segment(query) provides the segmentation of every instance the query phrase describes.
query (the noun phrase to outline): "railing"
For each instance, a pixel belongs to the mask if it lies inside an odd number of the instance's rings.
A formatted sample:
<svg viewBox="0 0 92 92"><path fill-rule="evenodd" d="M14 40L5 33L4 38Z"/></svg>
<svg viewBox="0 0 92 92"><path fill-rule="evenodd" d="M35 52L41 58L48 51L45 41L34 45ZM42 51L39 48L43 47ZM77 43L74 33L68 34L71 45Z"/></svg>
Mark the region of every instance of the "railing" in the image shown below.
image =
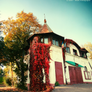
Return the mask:
<svg viewBox="0 0 92 92"><path fill-rule="evenodd" d="M76 55L68 54L70 53L65 53L65 60L68 61L66 60L71 61L72 61L79 64L83 66L86 66L84 65L89 63L85 63L89 61L87 60L89 59L81 57Z"/></svg>
<svg viewBox="0 0 92 92"><path fill-rule="evenodd" d="M65 52L66 55L71 55L69 56L77 57L85 59L87 59L87 57L86 57L75 55Z"/></svg>

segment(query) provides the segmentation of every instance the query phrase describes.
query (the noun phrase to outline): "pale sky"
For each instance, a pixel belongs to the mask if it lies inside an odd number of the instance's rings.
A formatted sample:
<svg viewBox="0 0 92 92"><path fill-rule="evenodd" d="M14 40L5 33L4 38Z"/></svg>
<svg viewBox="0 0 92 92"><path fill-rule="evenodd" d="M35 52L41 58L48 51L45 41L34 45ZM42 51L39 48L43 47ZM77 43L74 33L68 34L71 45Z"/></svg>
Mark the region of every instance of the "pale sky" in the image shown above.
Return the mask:
<svg viewBox="0 0 92 92"><path fill-rule="evenodd" d="M54 32L60 35L65 37L66 38L74 40L74 41L80 45L80 46L86 44L84 43L91 42L92 44L92 1L90 0L0 0L0 20L7 20L8 18L13 16L15 18L17 13L21 12L22 10L27 13L31 12L36 16L39 21L39 23L43 25L44 23L44 13L46 18L48 26L54 31L52 32Z"/></svg>

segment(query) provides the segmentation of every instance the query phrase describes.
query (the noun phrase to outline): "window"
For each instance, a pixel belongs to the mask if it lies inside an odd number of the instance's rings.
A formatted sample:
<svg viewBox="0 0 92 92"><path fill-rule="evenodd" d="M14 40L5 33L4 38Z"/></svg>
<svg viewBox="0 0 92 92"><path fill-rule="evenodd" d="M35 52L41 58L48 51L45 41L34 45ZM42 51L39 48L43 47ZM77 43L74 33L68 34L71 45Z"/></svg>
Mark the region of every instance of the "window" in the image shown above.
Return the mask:
<svg viewBox="0 0 92 92"><path fill-rule="evenodd" d="M56 42L56 46L59 46L59 42L57 40Z"/></svg>
<svg viewBox="0 0 92 92"><path fill-rule="evenodd" d="M70 48L68 47L66 47L66 52L69 53L70 53Z"/></svg>
<svg viewBox="0 0 92 92"><path fill-rule="evenodd" d="M55 40L52 40L53 45L55 45Z"/></svg>
<svg viewBox="0 0 92 92"><path fill-rule="evenodd" d="M48 42L48 38L44 38L44 43L47 44Z"/></svg>
<svg viewBox="0 0 92 92"><path fill-rule="evenodd" d="M91 72L87 71L84 71L84 75L86 80L91 80Z"/></svg>
<svg viewBox="0 0 92 92"><path fill-rule="evenodd" d="M59 41L58 41L54 39L52 41L53 46L54 45L59 46Z"/></svg>
<svg viewBox="0 0 92 92"><path fill-rule="evenodd" d="M45 42L44 41L42 37L41 39L41 43Z"/></svg>
<svg viewBox="0 0 92 92"><path fill-rule="evenodd" d="M77 55L77 50L73 49L73 54L76 55Z"/></svg>
<svg viewBox="0 0 92 92"><path fill-rule="evenodd" d="M41 38L41 43L43 43L47 44L48 42L48 38Z"/></svg>
<svg viewBox="0 0 92 92"><path fill-rule="evenodd" d="M81 56L82 57L87 58L86 53L83 53L82 51Z"/></svg>

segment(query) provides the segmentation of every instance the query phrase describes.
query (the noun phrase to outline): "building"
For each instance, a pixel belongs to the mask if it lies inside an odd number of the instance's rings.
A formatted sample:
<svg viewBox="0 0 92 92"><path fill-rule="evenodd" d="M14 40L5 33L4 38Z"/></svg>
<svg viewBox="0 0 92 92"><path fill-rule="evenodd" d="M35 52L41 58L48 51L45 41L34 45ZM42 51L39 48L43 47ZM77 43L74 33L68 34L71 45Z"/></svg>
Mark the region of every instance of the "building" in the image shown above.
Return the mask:
<svg viewBox="0 0 92 92"><path fill-rule="evenodd" d="M39 33L36 33L29 37L28 42L30 44L34 37L37 36L39 37L39 43L43 43L48 44L50 42L51 42L50 53L51 59L53 59L49 61L51 62L50 65L49 74L50 84L55 85L55 82L58 81L60 85L61 84L69 84L86 83L92 83L92 60L87 57L87 53L86 49L80 47L76 42L71 39L64 39L64 37L57 34L53 32L49 26L47 25L46 20L44 20L44 24L42 28ZM29 74L29 70L28 73L28 78L27 83L29 86L30 81ZM28 65L30 59L28 59Z"/></svg>

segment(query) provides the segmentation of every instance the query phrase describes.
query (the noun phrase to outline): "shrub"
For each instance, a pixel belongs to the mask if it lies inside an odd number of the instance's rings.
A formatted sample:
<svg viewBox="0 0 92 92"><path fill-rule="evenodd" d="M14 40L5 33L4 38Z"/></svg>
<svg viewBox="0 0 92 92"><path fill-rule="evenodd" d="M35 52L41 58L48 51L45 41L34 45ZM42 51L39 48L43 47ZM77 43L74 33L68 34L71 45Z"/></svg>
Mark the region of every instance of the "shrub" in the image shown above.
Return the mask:
<svg viewBox="0 0 92 92"><path fill-rule="evenodd" d="M10 87L12 84L12 79L11 78L7 78L6 81L6 82Z"/></svg>
<svg viewBox="0 0 92 92"><path fill-rule="evenodd" d="M27 84L23 85L21 83L17 83L17 88L24 90L27 90L27 87L25 85Z"/></svg>
<svg viewBox="0 0 92 92"><path fill-rule="evenodd" d="M59 86L60 84L57 82L59 81L55 82L55 86Z"/></svg>
<svg viewBox="0 0 92 92"><path fill-rule="evenodd" d="M0 83L4 82L3 81L3 77L0 77Z"/></svg>
<svg viewBox="0 0 92 92"><path fill-rule="evenodd" d="M6 78L6 77L3 77L3 82L7 87Z"/></svg>

